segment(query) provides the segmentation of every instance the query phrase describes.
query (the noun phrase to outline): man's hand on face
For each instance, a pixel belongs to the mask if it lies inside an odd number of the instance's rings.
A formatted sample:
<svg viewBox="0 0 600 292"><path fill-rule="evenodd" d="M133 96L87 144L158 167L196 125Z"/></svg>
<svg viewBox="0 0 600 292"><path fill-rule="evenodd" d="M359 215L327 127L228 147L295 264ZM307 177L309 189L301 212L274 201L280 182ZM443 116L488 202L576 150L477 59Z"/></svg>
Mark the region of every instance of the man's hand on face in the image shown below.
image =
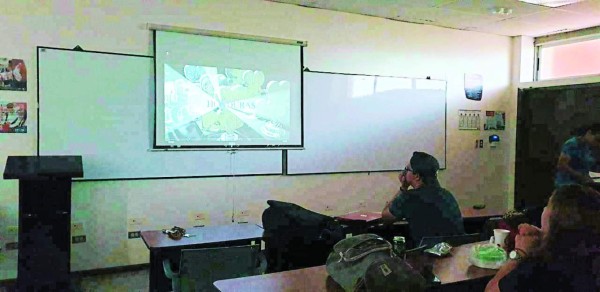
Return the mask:
<svg viewBox="0 0 600 292"><path fill-rule="evenodd" d="M518 225L518 227L519 235L524 236L532 236L541 237L542 233L542 230L539 228L535 226L525 223Z"/></svg>
<svg viewBox="0 0 600 292"><path fill-rule="evenodd" d="M410 185L406 179L406 174L404 171L399 177L400 182L401 184L400 188L402 191L406 191Z"/></svg>
<svg viewBox="0 0 600 292"><path fill-rule="evenodd" d="M540 238L539 236L531 235L516 235L515 240L515 249L519 249L523 251L527 254L531 254L534 248L535 249L540 243ZM520 256L524 256L526 255L522 255Z"/></svg>

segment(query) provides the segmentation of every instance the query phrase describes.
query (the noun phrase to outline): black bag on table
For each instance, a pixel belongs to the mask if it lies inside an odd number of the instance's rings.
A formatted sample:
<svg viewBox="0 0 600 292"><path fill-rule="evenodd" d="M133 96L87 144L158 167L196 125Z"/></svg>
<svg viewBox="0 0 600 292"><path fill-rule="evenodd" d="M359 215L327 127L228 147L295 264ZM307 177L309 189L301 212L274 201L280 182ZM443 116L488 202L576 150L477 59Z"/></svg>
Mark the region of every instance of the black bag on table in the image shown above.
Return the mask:
<svg viewBox="0 0 600 292"><path fill-rule="evenodd" d="M344 237L341 225L331 217L308 210L292 203L268 200L269 207L263 212L262 219L264 231L263 238L265 242L265 255L267 259L267 273L276 272L321 265L325 264L328 256L334 245Z"/></svg>

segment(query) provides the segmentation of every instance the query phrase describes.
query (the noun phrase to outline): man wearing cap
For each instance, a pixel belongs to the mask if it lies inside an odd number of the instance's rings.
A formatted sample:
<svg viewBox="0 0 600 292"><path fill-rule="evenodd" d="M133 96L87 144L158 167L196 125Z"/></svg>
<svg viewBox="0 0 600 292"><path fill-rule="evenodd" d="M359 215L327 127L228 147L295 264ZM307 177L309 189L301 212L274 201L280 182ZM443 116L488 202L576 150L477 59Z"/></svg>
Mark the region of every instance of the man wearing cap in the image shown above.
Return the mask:
<svg viewBox="0 0 600 292"><path fill-rule="evenodd" d="M424 152L414 152L409 163L399 176L401 186L399 191L392 200L388 202L382 212L383 221L391 222L398 220L405 219L409 222L410 236L414 244L418 245L422 237L456 235L465 234L463 221L459 206L453 195L447 190L441 187L437 179L437 172L439 168L439 164L436 158Z"/></svg>

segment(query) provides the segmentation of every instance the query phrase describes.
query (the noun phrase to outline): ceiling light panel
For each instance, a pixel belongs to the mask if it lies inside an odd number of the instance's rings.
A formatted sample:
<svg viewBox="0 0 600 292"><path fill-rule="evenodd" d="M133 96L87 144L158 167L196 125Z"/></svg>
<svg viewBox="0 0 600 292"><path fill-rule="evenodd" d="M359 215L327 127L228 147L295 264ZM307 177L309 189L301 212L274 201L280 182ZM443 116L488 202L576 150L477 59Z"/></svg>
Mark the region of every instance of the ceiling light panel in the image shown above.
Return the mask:
<svg viewBox="0 0 600 292"><path fill-rule="evenodd" d="M553 8L559 7L584 1L585 0L519 0L517 1L533 4L540 5Z"/></svg>
<svg viewBox="0 0 600 292"><path fill-rule="evenodd" d="M492 15L500 17L504 19L508 18L517 17L540 12L551 9L546 7L524 3L512 0L461 0L442 6L444 8L482 15ZM500 11L503 13L496 13Z"/></svg>

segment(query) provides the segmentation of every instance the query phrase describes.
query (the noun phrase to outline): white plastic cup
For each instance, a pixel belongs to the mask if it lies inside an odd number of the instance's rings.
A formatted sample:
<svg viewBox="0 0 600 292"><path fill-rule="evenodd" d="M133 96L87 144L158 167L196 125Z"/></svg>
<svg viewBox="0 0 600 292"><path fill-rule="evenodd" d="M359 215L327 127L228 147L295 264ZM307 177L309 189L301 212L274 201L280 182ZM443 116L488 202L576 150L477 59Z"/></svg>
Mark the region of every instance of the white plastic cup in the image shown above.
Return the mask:
<svg viewBox="0 0 600 292"><path fill-rule="evenodd" d="M494 229L494 236L491 237L489 243L498 245L504 248L506 245L505 246L505 241L507 237L510 233L510 231L505 229Z"/></svg>

